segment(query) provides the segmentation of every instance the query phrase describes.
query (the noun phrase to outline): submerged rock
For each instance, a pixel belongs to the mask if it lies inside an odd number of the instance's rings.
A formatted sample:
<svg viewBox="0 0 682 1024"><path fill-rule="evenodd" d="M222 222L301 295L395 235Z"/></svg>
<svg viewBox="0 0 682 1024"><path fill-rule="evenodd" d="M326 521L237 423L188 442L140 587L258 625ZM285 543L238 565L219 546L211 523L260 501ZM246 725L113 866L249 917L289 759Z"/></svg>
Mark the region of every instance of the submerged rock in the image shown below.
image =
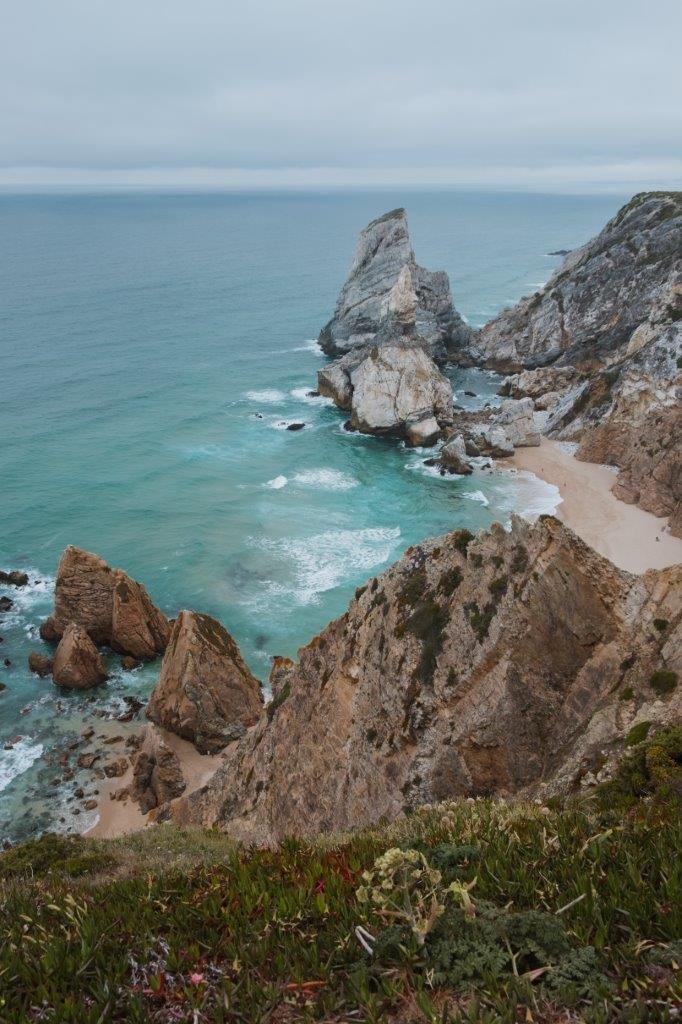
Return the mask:
<svg viewBox="0 0 682 1024"><path fill-rule="evenodd" d="M53 678L55 683L60 686L73 689L85 689L105 681L108 676L105 660L96 648L85 629L73 623L69 623L65 629L54 656L53 667Z"/></svg>
<svg viewBox="0 0 682 1024"><path fill-rule="evenodd" d="M175 821L213 825L246 842L275 843L290 835L336 834L409 813L422 805L469 795L543 797L572 791L594 768L623 755L625 736L635 720L661 724L679 720L682 692L677 684L662 697L651 685L652 674L664 669L672 681L682 672L682 566L634 576L616 569L551 516L531 525L515 518L510 533L498 526L475 537L462 530L409 549L401 561L359 590L347 611L300 651L298 663L281 659L273 668L274 698L255 727L233 748L206 786L173 805ZM657 620L667 623L663 632L651 625Z"/></svg>
<svg viewBox="0 0 682 1024"><path fill-rule="evenodd" d="M96 644L107 644L112 650L140 659L152 659L166 648L171 624L152 602L144 587L121 570L110 568L106 562L95 554L70 546L65 549L59 564L55 592L55 613L41 625L41 638L46 639L59 639L69 623L75 623L82 627Z"/></svg>
<svg viewBox="0 0 682 1024"><path fill-rule="evenodd" d="M169 644L162 663L159 679L150 698L147 710L148 718L172 732L192 742L202 754L220 751L232 740L244 734L246 728L256 721L262 708L260 685L246 665L235 642L221 624L211 617L191 611L181 611L175 621Z"/></svg>
<svg viewBox="0 0 682 1024"><path fill-rule="evenodd" d="M330 355L342 355L350 350L389 340L396 335L414 333L428 353L436 359L444 359L450 351L470 342L472 333L454 308L447 274L441 271L431 272L417 265L410 241L405 210L401 208L389 212L371 222L360 234L348 277L341 291L333 317L320 333L319 342L324 352Z"/></svg>

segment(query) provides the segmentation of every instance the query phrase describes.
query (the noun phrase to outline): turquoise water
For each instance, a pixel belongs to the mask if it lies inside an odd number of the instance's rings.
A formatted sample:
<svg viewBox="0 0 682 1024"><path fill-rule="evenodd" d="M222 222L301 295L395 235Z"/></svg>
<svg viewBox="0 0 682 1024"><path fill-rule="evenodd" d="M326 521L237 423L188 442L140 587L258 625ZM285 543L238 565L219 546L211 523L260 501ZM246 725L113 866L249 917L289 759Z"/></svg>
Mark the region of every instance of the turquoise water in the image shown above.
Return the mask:
<svg viewBox="0 0 682 1024"><path fill-rule="evenodd" d="M424 453L342 431L342 416L327 402L307 395L324 360L313 340L331 313L359 231L371 218L401 203L407 207L416 256L425 267L448 270L458 310L477 326L546 280L558 263L548 251L578 245L594 234L621 203L620 198L440 192L396 193L0 196L0 567L25 568L39 581L24 592L2 588L16 606L0 619L0 680L8 687L0 696L0 836L25 834L47 825L81 828L86 818L70 819L49 758L55 746L79 732L91 709L122 708L122 694L148 694L157 667L124 674L112 660L113 680L90 697L61 694L26 671L26 653L39 647L34 632L50 608L52 580L61 551L69 542L94 551L144 581L155 601L171 615L183 606L203 610L220 618L235 636L255 673L265 680L272 654L290 654L344 608L355 587L419 539L460 526L480 528L517 510L540 511L555 500L553 489L507 473L477 473L465 480L442 480L423 466ZM453 377L457 389L477 392L473 405L495 400L496 377L473 370ZM306 422L301 432L283 429L291 421ZM18 734L23 738L4 751L1 744Z"/></svg>

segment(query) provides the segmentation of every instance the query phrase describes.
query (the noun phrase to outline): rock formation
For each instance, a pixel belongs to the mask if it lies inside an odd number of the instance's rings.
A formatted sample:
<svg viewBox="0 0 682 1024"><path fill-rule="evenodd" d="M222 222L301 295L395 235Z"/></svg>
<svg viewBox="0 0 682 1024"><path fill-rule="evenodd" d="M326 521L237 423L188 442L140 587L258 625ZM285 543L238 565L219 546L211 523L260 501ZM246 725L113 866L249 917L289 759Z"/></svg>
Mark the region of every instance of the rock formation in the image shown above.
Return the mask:
<svg viewBox="0 0 682 1024"><path fill-rule="evenodd" d="M59 639L69 623L76 623L86 631L95 644L107 644L112 650L140 659L153 659L165 649L170 631L170 624L164 615L153 604L144 587L119 569L113 569L97 555L69 546L64 552L59 564L55 590L55 612L41 625L41 636L47 640Z"/></svg>
<svg viewBox="0 0 682 1024"><path fill-rule="evenodd" d="M613 493L659 516L670 516L670 530L682 537L682 414L680 406L682 376L682 192L637 194L595 238L569 256L543 289L485 325L468 350L470 361L515 373L502 389L512 397L529 397L549 414L544 430L551 437L579 442L578 459L614 464L621 469Z"/></svg>
<svg viewBox="0 0 682 1024"><path fill-rule="evenodd" d="M17 570L4 571L0 570L0 584L11 585L20 588L26 586L28 583L28 576L25 572Z"/></svg>
<svg viewBox="0 0 682 1024"><path fill-rule="evenodd" d="M351 350L392 340L403 335L418 337L420 343L431 356L437 359L445 359L449 351L470 343L472 333L454 308L447 273L427 271L416 263L409 236L405 209L396 209L371 222L360 234L348 278L341 291L333 318L320 333L319 341L322 348L328 355L341 355Z"/></svg>
<svg viewBox="0 0 682 1024"><path fill-rule="evenodd" d="M459 796L486 794L543 796L570 791L604 773L624 750L624 737L635 722L664 723L679 717L682 662L682 566L634 577L613 567L552 517L544 517L533 526L515 519L510 533L497 526L475 537L463 530L407 550L402 560L358 591L348 610L299 652L299 662L277 659L272 672L273 699L256 725L235 746L207 785L171 807L175 820L215 825L248 842L273 843L290 834L332 833L392 818L423 804Z"/></svg>
<svg viewBox="0 0 682 1024"><path fill-rule="evenodd" d="M628 202L593 240L569 254L547 284L539 292L487 323L472 345L477 361L511 372L560 360L563 365L584 366L601 365L632 341L653 316L657 328L674 320L680 279L682 240L682 193L641 193Z"/></svg>
<svg viewBox="0 0 682 1024"><path fill-rule="evenodd" d="M466 447L464 437L460 434L456 434L445 443L442 448L440 454L440 463L444 468L453 473L461 475L468 475L472 473L472 468L468 461Z"/></svg>
<svg viewBox="0 0 682 1024"><path fill-rule="evenodd" d="M133 758L133 777L130 794L138 803L143 814L180 796L186 788L186 784L179 759L155 726L150 724L143 729L140 737L141 741L137 751Z"/></svg>
<svg viewBox="0 0 682 1024"><path fill-rule="evenodd" d="M342 359L318 372L318 391L332 398L339 407L350 412L350 427L366 433L403 436L413 445L432 444L438 438L444 425L452 422L452 387L431 358L418 346L401 342L393 342L350 353Z"/></svg>
<svg viewBox="0 0 682 1024"><path fill-rule="evenodd" d="M260 686L247 667L234 640L219 622L209 616L190 611L181 611L175 621L158 680L148 704L147 717L170 731L194 743L201 753L212 753L221 750L231 741L243 735L246 728L256 721L262 709Z"/></svg>
<svg viewBox="0 0 682 1024"><path fill-rule="evenodd" d="M28 666L30 671L42 678L44 678L52 674L53 664L53 659L44 656L36 652L30 652L28 656Z"/></svg>
<svg viewBox="0 0 682 1024"><path fill-rule="evenodd" d="M71 622L65 628L54 657L52 668L54 682L60 686L72 689L85 689L106 681L108 674L106 664L84 628Z"/></svg>

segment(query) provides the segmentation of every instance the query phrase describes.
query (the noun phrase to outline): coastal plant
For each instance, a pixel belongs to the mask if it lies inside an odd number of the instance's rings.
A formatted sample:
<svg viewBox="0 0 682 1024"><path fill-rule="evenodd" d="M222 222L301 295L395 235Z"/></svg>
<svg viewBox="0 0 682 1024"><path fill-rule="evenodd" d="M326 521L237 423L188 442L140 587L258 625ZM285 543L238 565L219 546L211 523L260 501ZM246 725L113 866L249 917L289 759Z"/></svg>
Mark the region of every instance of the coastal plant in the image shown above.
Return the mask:
<svg viewBox="0 0 682 1024"><path fill-rule="evenodd" d="M651 675L649 682L651 687L658 695L663 696L673 692L677 685L677 676L675 672L668 670L658 670Z"/></svg>
<svg viewBox="0 0 682 1024"><path fill-rule="evenodd" d="M373 912L385 923L406 927L415 937L419 945L423 945L427 936L445 910L449 895L457 895L466 913L474 913L473 904L468 892L471 887L456 881L446 888L442 884L442 873L430 865L423 853L415 849L391 848L376 859L372 869L363 873L363 883L356 892L358 902L369 905Z"/></svg>

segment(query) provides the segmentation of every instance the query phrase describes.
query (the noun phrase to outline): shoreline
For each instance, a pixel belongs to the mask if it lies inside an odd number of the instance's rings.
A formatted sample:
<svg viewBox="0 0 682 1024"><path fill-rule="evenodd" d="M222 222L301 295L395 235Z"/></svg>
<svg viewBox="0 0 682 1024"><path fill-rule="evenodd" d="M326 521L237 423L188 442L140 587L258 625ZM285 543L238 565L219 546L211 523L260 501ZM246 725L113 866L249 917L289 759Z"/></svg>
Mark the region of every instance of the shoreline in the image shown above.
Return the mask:
<svg viewBox="0 0 682 1024"><path fill-rule="evenodd" d="M619 568L635 574L641 574L650 569L659 569L682 563L682 539L669 534L666 518L659 518L635 505L627 504L614 496L611 489L615 481L615 472L611 467L580 461L560 446L559 442L543 438L540 446L518 448L507 464L518 470L527 471L558 488L561 496L555 515L592 548L611 561Z"/></svg>

